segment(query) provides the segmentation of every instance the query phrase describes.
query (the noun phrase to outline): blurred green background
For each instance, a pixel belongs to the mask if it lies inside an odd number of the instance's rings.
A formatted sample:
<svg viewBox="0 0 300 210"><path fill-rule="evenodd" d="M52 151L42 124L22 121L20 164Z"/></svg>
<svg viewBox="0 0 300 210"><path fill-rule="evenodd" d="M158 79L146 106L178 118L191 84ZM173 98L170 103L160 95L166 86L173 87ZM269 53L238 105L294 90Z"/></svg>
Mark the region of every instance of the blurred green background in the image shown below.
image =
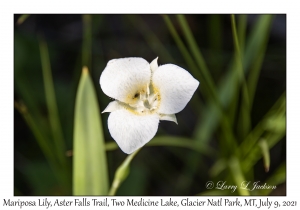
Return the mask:
<svg viewBox="0 0 300 210"><path fill-rule="evenodd" d="M83 65L88 67L101 112L111 100L101 90L99 83L100 74L110 59L126 57L141 57L150 62L158 56L158 65L170 63L183 67L200 81L200 86L184 110L177 114L178 125L167 121L161 121L153 145L143 147L131 162L129 174L115 194L118 195L286 195L286 167L286 15L162 15L65 15L35 14L33 15L15 15L14 22L14 189L14 195L72 195L73 148L75 99ZM107 170L110 187L117 169L127 156L120 149L109 143L113 141L107 129L107 114L101 114L104 139L107 144ZM206 189L207 181L225 181L229 185L239 185L243 181L266 183L277 186L275 190L234 191L211 189Z"/></svg>

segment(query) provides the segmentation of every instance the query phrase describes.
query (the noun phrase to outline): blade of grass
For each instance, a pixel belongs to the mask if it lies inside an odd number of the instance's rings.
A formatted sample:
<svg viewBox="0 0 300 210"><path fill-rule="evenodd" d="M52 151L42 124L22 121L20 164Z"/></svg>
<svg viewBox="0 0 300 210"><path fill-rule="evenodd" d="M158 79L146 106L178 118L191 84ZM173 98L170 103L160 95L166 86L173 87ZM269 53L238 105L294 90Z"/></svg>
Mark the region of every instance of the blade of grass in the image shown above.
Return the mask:
<svg viewBox="0 0 300 210"><path fill-rule="evenodd" d="M265 16L260 16L253 27L252 27L250 35L248 40L244 51L248 53L244 57L243 62L244 60L244 68L245 74L248 72L250 64L254 62L258 58L254 56L259 54L258 53L263 47L263 41L268 40L269 32L269 27L263 27L259 25L270 26L272 22L272 18ZM221 82L219 86L219 97L223 106L225 107L231 102L229 101L235 100L236 96L235 96L238 92L235 84L239 83L237 71L236 71L232 61L228 68L229 69ZM208 122L210 119L210 126L207 126L206 133L206 137L210 136L215 129L219 120L220 116L214 109L213 105L211 104L202 112L210 114L204 115L202 120L201 118L201 122L199 121L196 127L198 128L202 126L204 122ZM196 139L202 136L204 132L200 132L200 129L197 129L194 135ZM242 142L243 150L251 150L252 147L248 147L247 143ZM249 168L250 171L253 168ZM244 152L239 152L242 154ZM261 23L264 22L264 24Z"/></svg>
<svg viewBox="0 0 300 210"><path fill-rule="evenodd" d="M190 70L195 77L201 81L202 77L199 71L197 66L188 50L181 39L170 19L168 15L162 15L163 18L170 32L186 62ZM201 120L201 126L197 126L196 132L197 130L199 134L200 135L194 135L198 137L196 139L200 142L207 142L209 139L209 135L205 135L210 133L205 131L213 130L211 129L207 129L207 126L210 127L212 121L210 117L208 116L207 119L204 117L206 120L203 124ZM209 99L210 95L205 94L209 92L206 85L202 86L198 89ZM208 115L210 114L207 112L203 112L202 116L203 115ZM200 99L199 101L199 105L201 103Z"/></svg>
<svg viewBox="0 0 300 210"><path fill-rule="evenodd" d="M214 14L216 15L209 15L208 17L208 21L209 31L208 29L209 35L209 45L212 49L216 50L220 50L222 45L222 36L219 35L222 34L222 27L221 16L218 14Z"/></svg>
<svg viewBox="0 0 300 210"><path fill-rule="evenodd" d="M156 137L154 138L148 143L144 146L171 146L185 148L193 150L202 154L211 155L215 155L216 151L212 148L205 144L197 143L197 141L189 139L190 138L171 136L159 136L161 137ZM118 147L116 143L114 142L107 142L105 146L107 151L111 151L117 149Z"/></svg>
<svg viewBox="0 0 300 210"><path fill-rule="evenodd" d="M82 73L79 84L76 97L74 123L74 144L73 167L73 195L107 195L108 191L108 176L107 165L104 141L101 119L96 94L87 67L83 67Z"/></svg>
<svg viewBox="0 0 300 210"><path fill-rule="evenodd" d="M235 65L239 75L241 83L242 99L242 104L240 109L241 109L237 126L238 128L238 132L240 139L242 139L249 133L251 124L250 110L249 105L249 97L247 85L244 73L242 61L242 54L240 50L239 42L236 28L235 17L234 15L231 15L231 21L233 37L233 40L235 48L235 59L236 63Z"/></svg>
<svg viewBox="0 0 300 210"><path fill-rule="evenodd" d="M244 59L244 69L245 73L248 71L250 64L256 61L257 57L252 55L258 55L258 52L264 47L263 42L267 42L269 34L269 27L271 24L272 18L269 18L272 16L261 16L256 23L249 38L250 41L247 42ZM238 92L233 90L235 82L235 81L239 82L239 78L237 72L232 72L236 70L233 67L231 72L230 70L227 76L226 76L224 81L220 89L222 93L221 96L226 96L225 100L229 101L232 96L232 94L236 93L237 94ZM247 167L250 171L253 167ZM247 147L246 149L251 149L251 147ZM262 22L264 23L262 28ZM240 165L244 166L244 163ZM256 29L259 28L259 30Z"/></svg>
<svg viewBox="0 0 300 210"><path fill-rule="evenodd" d="M194 150L202 154L211 155L215 155L216 153L216 151L212 148L205 144L200 143L194 140L191 140L187 138L181 137L164 136L162 137L157 137L155 138L146 145L151 146L172 146L186 148Z"/></svg>
<svg viewBox="0 0 300 210"><path fill-rule="evenodd" d="M189 27L187 22L184 16L182 15L177 15L177 18L183 30L183 32L189 47L200 70L200 72L208 87L209 93L207 93L211 98L213 101L217 106L215 106L217 112L222 116L221 119L221 126L223 134L223 136L225 140L224 144L229 145L230 145L230 148L235 149L236 147L236 142L229 119L224 111L216 92L216 87L210 74L208 70L207 66L200 50ZM223 150L228 152L228 156L230 154L230 150ZM221 143L223 142L222 140Z"/></svg>
<svg viewBox="0 0 300 210"><path fill-rule="evenodd" d="M249 108L252 109L253 102L255 94L260 72L265 55L265 53L267 45L267 39L266 41L263 45L263 49L261 49L255 62L249 73L247 84L248 84L249 96Z"/></svg>
<svg viewBox="0 0 300 210"><path fill-rule="evenodd" d="M201 81L202 79L202 78L198 70L198 68L188 50L185 46L177 32L170 19L168 15L162 15L163 18L170 32L186 62L189 68L189 70L195 77L196 78ZM194 107L202 107L202 103L200 99L197 98L197 100L194 100ZM208 91L206 87L206 86L199 88L200 92L207 93ZM193 96L196 97L197 97L197 95Z"/></svg>
<svg viewBox="0 0 300 210"><path fill-rule="evenodd" d="M205 74L208 70L206 66L205 62L199 49L197 48L196 43L185 19L184 16L177 16L182 27L184 32L185 37L197 63L195 63L188 51L181 40L168 16L163 16L167 26L169 28L170 32L194 75L202 81L206 81ZM223 132L226 144L231 145L231 148L235 149L234 136L230 124L230 122L227 117L223 110L215 91L213 82L211 77L208 72L206 76L210 85L205 84L200 90L208 100L210 105L214 108L214 112L222 116L221 124L222 132ZM198 161L190 161L200 159L199 154L195 153L190 153L187 158L187 162L191 163L193 165L186 165L185 172L185 177L191 177L186 179L188 182L182 182L185 186L178 186L179 188L183 188L188 189L192 179L191 178L195 172L197 167ZM209 136L204 136L211 133L207 132L206 125L211 126L212 124L206 122L211 122L210 118L209 116L205 123L199 124L202 126L196 126L200 129L196 129L201 136L197 136L197 142L201 143L201 144L205 143L209 140ZM223 150L229 155L230 150ZM215 127L217 126L215 123Z"/></svg>
<svg viewBox="0 0 300 210"><path fill-rule="evenodd" d="M271 176L267 179L265 183L266 183L271 186L276 186L277 189L277 186L285 182L286 180L286 163L282 163ZM263 195L261 196L268 195L274 190L271 187L270 189L266 188L268 189L257 190L259 194L257 195Z"/></svg>
<svg viewBox="0 0 300 210"><path fill-rule="evenodd" d="M222 52L224 37L219 35L223 33L223 28L224 24L223 23L223 19L221 14L214 14L212 15L208 15L207 19L208 31L209 51L208 53L209 57L208 57L211 69L214 69L214 75L218 75L219 74L223 71L223 66L222 68L223 62L223 58L224 54Z"/></svg>
<svg viewBox="0 0 300 210"><path fill-rule="evenodd" d="M251 152L242 162L243 169L244 173L247 173L257 162L259 160L262 158L261 147L260 149L259 145L256 145L251 151ZM272 134L270 133L265 136L264 138L265 138L270 149L286 135L285 132L280 132L282 133Z"/></svg>
<svg viewBox="0 0 300 210"><path fill-rule="evenodd" d="M115 195L117 190L122 182L128 177L130 169L129 168L130 164L132 160L135 156L140 150L140 148L133 153L127 156L127 157L123 162L117 169L115 173L115 176L110 190L108 195L113 196L111 195Z"/></svg>
<svg viewBox="0 0 300 210"><path fill-rule="evenodd" d="M266 124L269 120L269 119L273 118L273 117L275 113L275 117L279 112L285 111L286 99L286 95L287 94L283 93L276 102L267 113L265 116L255 127L247 136L244 140L239 147L240 154L245 157L251 151L253 147L257 142L266 129Z"/></svg>
<svg viewBox="0 0 300 210"><path fill-rule="evenodd" d="M228 166L229 164L229 168L232 174L232 176L235 182L236 186L240 186L240 184L244 182L246 180L242 172L240 164L237 158L236 157L232 157L229 161ZM244 189L240 187L238 187L238 193L241 195L248 196L250 195L248 190Z"/></svg>
<svg viewBox="0 0 300 210"><path fill-rule="evenodd" d="M255 58L250 70L247 83L248 83L249 97L249 105L251 109L252 107L254 98L256 90L257 84L261 69L267 47L268 41L267 37L263 34L263 38L261 42L261 48L262 49L258 50L256 58ZM272 20L272 16L265 16L267 17L261 19L260 24L256 26L256 30L262 30L262 28L266 28L268 30L264 30L264 33L269 33L271 26L270 21Z"/></svg>
<svg viewBox="0 0 300 210"><path fill-rule="evenodd" d="M20 25L31 15L28 14L24 14L20 16L17 21L17 24Z"/></svg>
<svg viewBox="0 0 300 210"><path fill-rule="evenodd" d="M220 112L222 112L222 107L220 103L218 96L217 98L216 86L209 71L205 61L200 50L194 37L192 32L191 31L184 15L178 15L176 16L181 27L190 50L199 69L199 73L196 74L204 81L205 81L208 87L208 93L205 93L211 96L211 97L218 106Z"/></svg>
<svg viewBox="0 0 300 210"><path fill-rule="evenodd" d="M279 110L269 117L262 123L261 128L264 132L265 133L263 137L259 136L256 138L264 138L266 142L266 143L270 149L286 135L286 125L285 127L286 118L285 105L283 108L279 108ZM243 168L246 172L262 157L263 153L261 153L261 149L260 144L255 144L251 150L250 150L248 155L244 158L243 163ZM258 140L254 138L252 138L253 143L258 141Z"/></svg>
<svg viewBox="0 0 300 210"><path fill-rule="evenodd" d="M238 21L237 34L239 42L240 50L240 55L242 59L242 64L244 61L244 53L246 36L247 20L247 15L239 15ZM234 125L238 108L237 109L239 98L239 91L235 91L235 93L228 108L229 108L229 112L228 110L230 121L231 119L231 124ZM236 67L237 66L232 67L235 69ZM240 106L243 107L243 105ZM249 90L248 91L249 93Z"/></svg>
<svg viewBox="0 0 300 210"><path fill-rule="evenodd" d="M258 52L262 49L264 41L268 38L271 24L273 19L273 15L260 15L257 20L256 23L250 33L249 38L246 43L246 46L244 60L244 69L248 69L251 64L255 61L258 56Z"/></svg>
<svg viewBox="0 0 300 210"><path fill-rule="evenodd" d="M248 72L250 64L255 61L256 57L255 57L250 54L258 55L258 52L262 49L264 40L268 40L269 34L268 27L262 27L261 25L269 26L272 22L272 18L269 18L269 16L261 15L258 19L254 26L251 30L249 37L249 41L246 42L244 61L244 68L245 74ZM236 86L238 82L238 77L237 72L234 68L232 61L228 68L228 70L220 84L218 90L218 95L223 107L227 107L232 100L234 99L234 95L238 93ZM212 104L209 104L205 110L203 110L203 113L210 113L204 116L205 118L198 122L196 127L199 128L205 122L210 121L211 126L206 129L207 136L210 136L217 126L217 124L219 121L220 115ZM201 134L200 129L196 129L195 135L194 133L195 138L200 138ZM249 87L249 93L251 90Z"/></svg>
<svg viewBox="0 0 300 210"><path fill-rule="evenodd" d="M220 158L220 159L216 161L209 171L210 176L213 177L217 176L219 174L227 168L227 164L225 159L224 158Z"/></svg>
<svg viewBox="0 0 300 210"><path fill-rule="evenodd" d="M152 51L161 57L162 57L169 61L167 62L172 62L176 61L174 59L169 52L164 46L156 35L150 28L143 20L139 15L127 15L126 18L131 22L133 26L137 28L143 36L151 49L152 49Z"/></svg>
<svg viewBox="0 0 300 210"><path fill-rule="evenodd" d="M64 173L59 166L59 164L57 164L57 160L54 153L53 152L53 146L49 140L45 133L42 132L39 126L36 122L36 121L31 115L28 111L26 106L21 102L15 102L14 104L15 108L19 111L26 123L32 132L47 161L52 170L54 174L61 186L63 186L67 189L68 185L65 174Z"/></svg>
<svg viewBox="0 0 300 210"><path fill-rule="evenodd" d="M185 38L195 60L205 80L211 91L216 90L216 87L211 76L209 72L205 61L193 35L189 27L184 15L177 15L177 18L183 31Z"/></svg>
<svg viewBox="0 0 300 210"><path fill-rule="evenodd" d="M28 126L33 133L37 141L45 156L49 163L54 163L55 161L55 155L54 157L52 146L48 143L47 139L44 135L40 130L38 126L28 111L26 106L21 102L15 102L14 105L15 107L19 112L22 116Z"/></svg>
<svg viewBox="0 0 300 210"><path fill-rule="evenodd" d="M206 63L199 48L193 35L189 27L184 15L178 15L176 16L183 31L186 40L193 57L199 69L199 71L195 70L194 74L201 80L206 82L207 86L207 92L204 93L208 96L208 98L212 98L214 101L218 106L220 112L222 112L222 108L216 93L216 87L207 67ZM191 55L187 54L190 58L189 60L191 60ZM186 54L186 50L182 51Z"/></svg>
<svg viewBox="0 0 300 210"><path fill-rule="evenodd" d="M263 44L268 40L270 28L272 21L272 15L261 15L256 22L252 28L250 33L249 38L246 43L245 52L243 58L243 62L245 74L249 71L249 67L258 59L259 53L264 46ZM231 101L235 94L239 93L233 89L237 86L233 85L239 82L239 78L234 66L234 62L231 62L228 68L228 73L224 77L219 86L220 94L220 99L222 103L228 104L229 101ZM249 96L251 92L251 88L247 88L249 89Z"/></svg>
<svg viewBox="0 0 300 210"><path fill-rule="evenodd" d="M247 20L247 15L241 14L242 15L238 15L238 21L237 34L239 42L240 50L242 58L242 62L244 58L245 41L246 39Z"/></svg>
<svg viewBox="0 0 300 210"><path fill-rule="evenodd" d="M48 115L52 132L52 138L54 142L55 147L55 151L59 160L62 165L62 166L66 166L65 149L65 143L61 126L59 116L56 99L54 86L52 77L51 68L49 57L47 44L46 44L45 40L41 37L40 36L39 43L40 51L43 76L45 93L47 107L48 111Z"/></svg>
<svg viewBox="0 0 300 210"><path fill-rule="evenodd" d="M262 154L264 162L265 171L268 172L270 167L270 156L268 144L266 140L264 139L262 139L259 143L259 145L261 149Z"/></svg>
<svg viewBox="0 0 300 210"><path fill-rule="evenodd" d="M188 50L185 46L183 42L177 32L170 19L168 15L162 15L163 18L171 34L177 45L187 64L195 77L200 80L201 78L200 71L199 73L198 68Z"/></svg>

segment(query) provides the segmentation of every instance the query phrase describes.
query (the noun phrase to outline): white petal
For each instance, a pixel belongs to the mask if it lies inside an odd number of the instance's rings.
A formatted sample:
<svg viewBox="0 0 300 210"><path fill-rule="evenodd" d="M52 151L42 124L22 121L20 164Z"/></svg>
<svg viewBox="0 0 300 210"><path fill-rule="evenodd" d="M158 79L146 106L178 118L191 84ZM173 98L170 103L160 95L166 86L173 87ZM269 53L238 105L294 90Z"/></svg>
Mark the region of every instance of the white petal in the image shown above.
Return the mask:
<svg viewBox="0 0 300 210"><path fill-rule="evenodd" d="M150 81L151 77L151 73L150 66L148 62L142 58L121 58L119 59L114 59L109 61L106 67L102 73L100 77L100 85L104 93L112 98L113 98L126 103L132 103L132 100L136 94L147 90L147 85Z"/></svg>
<svg viewBox="0 0 300 210"><path fill-rule="evenodd" d="M121 102L120 104L118 101L113 101L109 103L107 107L106 107L102 113L108 112L112 112L122 108Z"/></svg>
<svg viewBox="0 0 300 210"><path fill-rule="evenodd" d="M152 79L154 87L159 91L160 97L160 105L158 109L158 113L171 114L177 113L184 109L187 104L191 98L197 88L199 83L189 72L182 68L178 66L171 64L167 64L158 67L154 74Z"/></svg>
<svg viewBox="0 0 300 210"><path fill-rule="evenodd" d="M160 115L160 120L163 120L175 122L177 124L178 124L177 121L176 115L174 114L160 114L159 117Z"/></svg>
<svg viewBox="0 0 300 210"><path fill-rule="evenodd" d="M137 115L125 109L121 109L110 113L108 120L108 126L110 134L117 143L121 149L125 153L130 154L136 150L143 146L152 139L155 135L157 131L159 122L159 117L157 114L147 115Z"/></svg>
<svg viewBox="0 0 300 210"><path fill-rule="evenodd" d="M158 57L156 58L150 63L151 71L154 73L158 67L158 62L157 64Z"/></svg>

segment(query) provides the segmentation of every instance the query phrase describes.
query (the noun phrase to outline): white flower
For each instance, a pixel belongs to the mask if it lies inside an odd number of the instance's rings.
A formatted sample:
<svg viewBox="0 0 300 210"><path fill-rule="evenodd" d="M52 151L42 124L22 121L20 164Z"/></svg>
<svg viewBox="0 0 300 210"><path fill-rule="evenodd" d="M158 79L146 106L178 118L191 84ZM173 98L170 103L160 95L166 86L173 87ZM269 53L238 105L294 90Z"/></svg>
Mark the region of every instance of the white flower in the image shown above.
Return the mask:
<svg viewBox="0 0 300 210"><path fill-rule="evenodd" d="M158 129L159 120L167 120L177 123L175 113L182 111L189 101L197 88L199 83L189 72L182 68L173 64L169 64L158 66L156 57L150 64L142 58L122 58L110 60L100 77L100 85L104 93L115 100L109 103L104 112L111 112L108 119L108 126L110 134L117 143L123 152L130 154L144 145L154 137Z"/></svg>

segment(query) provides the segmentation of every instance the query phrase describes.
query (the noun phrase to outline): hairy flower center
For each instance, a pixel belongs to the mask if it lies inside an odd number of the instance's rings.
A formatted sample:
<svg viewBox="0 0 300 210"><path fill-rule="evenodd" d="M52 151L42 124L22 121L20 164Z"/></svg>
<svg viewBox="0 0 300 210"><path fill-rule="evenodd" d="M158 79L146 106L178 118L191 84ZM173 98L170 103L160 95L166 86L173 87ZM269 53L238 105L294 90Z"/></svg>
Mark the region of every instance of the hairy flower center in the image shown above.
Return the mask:
<svg viewBox="0 0 300 210"><path fill-rule="evenodd" d="M153 90L151 91L153 88L149 88L149 85L147 85L147 91L144 91L138 92L133 96L138 99L136 101L136 102L132 104L129 104L135 111L141 114L146 113L150 113L158 108L159 102L159 97L157 92L156 94Z"/></svg>

